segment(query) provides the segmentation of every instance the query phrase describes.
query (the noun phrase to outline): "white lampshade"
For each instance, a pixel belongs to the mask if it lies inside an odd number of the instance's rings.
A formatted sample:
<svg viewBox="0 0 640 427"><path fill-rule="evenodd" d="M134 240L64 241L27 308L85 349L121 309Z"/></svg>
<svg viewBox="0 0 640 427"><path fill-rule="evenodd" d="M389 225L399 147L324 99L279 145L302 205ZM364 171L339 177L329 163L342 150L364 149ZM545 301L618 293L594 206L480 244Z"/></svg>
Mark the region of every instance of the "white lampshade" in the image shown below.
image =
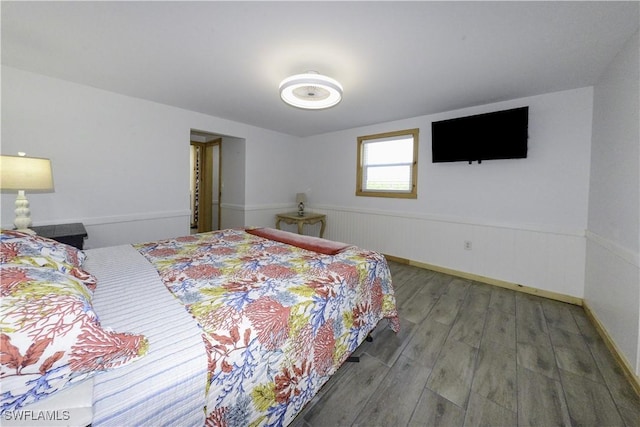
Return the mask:
<svg viewBox="0 0 640 427"><path fill-rule="evenodd" d="M323 109L331 107L339 103L342 98L343 89L339 82L329 77L317 73L317 72L310 71L306 73L290 76L281 82L279 87L281 99L292 106L304 109Z"/></svg>
<svg viewBox="0 0 640 427"><path fill-rule="evenodd" d="M32 225L29 203L25 195L25 191L46 192L53 190L53 178L52 174L51 163L49 159L20 156L14 156L0 155L0 189L17 191L18 195L15 202L15 216L14 225L19 230L27 232L34 232L28 228Z"/></svg>
<svg viewBox="0 0 640 427"><path fill-rule="evenodd" d="M14 156L0 155L0 188L4 190L53 191L53 178L52 174L51 163L49 159L21 156Z"/></svg>
<svg viewBox="0 0 640 427"><path fill-rule="evenodd" d="M306 203L307 201L306 194L304 193L297 193L296 196L296 203Z"/></svg>

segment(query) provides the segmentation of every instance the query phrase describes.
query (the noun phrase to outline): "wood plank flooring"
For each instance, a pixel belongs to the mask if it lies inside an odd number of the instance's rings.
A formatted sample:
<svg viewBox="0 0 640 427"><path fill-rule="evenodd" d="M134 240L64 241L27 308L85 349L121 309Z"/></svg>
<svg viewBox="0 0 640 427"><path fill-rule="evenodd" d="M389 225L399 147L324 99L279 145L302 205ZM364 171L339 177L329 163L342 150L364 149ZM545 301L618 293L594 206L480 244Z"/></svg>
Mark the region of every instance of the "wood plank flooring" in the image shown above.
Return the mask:
<svg viewBox="0 0 640 427"><path fill-rule="evenodd" d="M355 354L360 356L360 363L345 363L292 423L292 427L373 426L591 426L595 427L614 426L640 427L640 400L580 307L525 294L402 264L390 262L402 329L398 335L389 330L384 319L373 334L374 340L362 344Z"/></svg>

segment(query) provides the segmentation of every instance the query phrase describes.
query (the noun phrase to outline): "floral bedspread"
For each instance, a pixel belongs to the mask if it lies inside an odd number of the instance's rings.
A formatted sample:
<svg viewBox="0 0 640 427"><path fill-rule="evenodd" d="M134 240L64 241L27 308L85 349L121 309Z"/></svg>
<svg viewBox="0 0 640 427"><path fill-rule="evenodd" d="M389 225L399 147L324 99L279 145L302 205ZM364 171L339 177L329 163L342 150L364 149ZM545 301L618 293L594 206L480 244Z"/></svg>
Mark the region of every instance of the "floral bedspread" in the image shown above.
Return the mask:
<svg viewBox="0 0 640 427"><path fill-rule="evenodd" d="M335 255L325 255L252 235L241 229L231 229L135 246L156 268L168 289L181 301L203 329L203 337L209 358L207 425L226 426L287 425L363 340L382 318L388 318L392 329L398 331L399 325L390 274L385 258L376 252L350 247Z"/></svg>

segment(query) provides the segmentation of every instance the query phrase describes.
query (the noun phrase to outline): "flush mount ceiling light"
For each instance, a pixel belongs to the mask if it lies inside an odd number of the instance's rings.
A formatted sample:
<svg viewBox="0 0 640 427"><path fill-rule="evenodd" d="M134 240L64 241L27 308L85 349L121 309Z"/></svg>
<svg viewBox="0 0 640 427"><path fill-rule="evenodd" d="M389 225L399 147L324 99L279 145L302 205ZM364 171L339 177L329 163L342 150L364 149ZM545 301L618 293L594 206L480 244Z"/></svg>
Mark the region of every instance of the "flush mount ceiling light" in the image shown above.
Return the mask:
<svg viewBox="0 0 640 427"><path fill-rule="evenodd" d="M304 109L323 109L331 107L339 103L342 98L343 89L339 82L329 77L316 73L318 72L310 71L306 73L291 76L281 81L279 89L282 100L293 106Z"/></svg>

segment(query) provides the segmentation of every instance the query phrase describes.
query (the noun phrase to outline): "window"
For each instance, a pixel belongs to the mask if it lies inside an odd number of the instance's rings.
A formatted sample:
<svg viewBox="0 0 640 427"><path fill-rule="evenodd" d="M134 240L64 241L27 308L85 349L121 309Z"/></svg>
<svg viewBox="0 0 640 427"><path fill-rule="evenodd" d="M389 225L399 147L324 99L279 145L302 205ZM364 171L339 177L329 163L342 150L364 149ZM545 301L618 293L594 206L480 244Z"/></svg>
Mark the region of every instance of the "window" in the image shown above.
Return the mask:
<svg viewBox="0 0 640 427"><path fill-rule="evenodd" d="M372 135L358 137L356 196L409 198L417 198L417 169L418 139L419 129L412 129Z"/></svg>

